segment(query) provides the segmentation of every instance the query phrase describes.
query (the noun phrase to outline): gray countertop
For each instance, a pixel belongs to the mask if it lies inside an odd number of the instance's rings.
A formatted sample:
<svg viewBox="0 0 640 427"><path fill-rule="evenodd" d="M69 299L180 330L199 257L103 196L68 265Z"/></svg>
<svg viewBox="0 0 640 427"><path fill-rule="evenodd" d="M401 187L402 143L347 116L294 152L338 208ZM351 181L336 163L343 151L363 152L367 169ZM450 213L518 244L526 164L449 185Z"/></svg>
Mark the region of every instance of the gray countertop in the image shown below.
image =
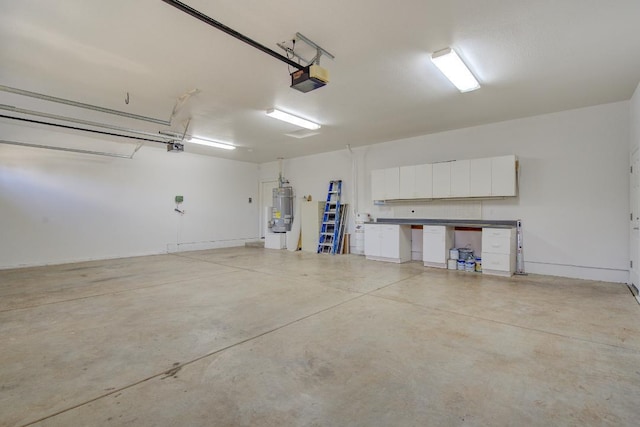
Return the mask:
<svg viewBox="0 0 640 427"><path fill-rule="evenodd" d="M458 227L473 227L480 228L484 227L499 228L512 228L517 227L518 220L482 220L460 219L426 219L414 218L410 219L404 218L379 218L374 222L368 222L368 224L393 224L416 225L436 225Z"/></svg>

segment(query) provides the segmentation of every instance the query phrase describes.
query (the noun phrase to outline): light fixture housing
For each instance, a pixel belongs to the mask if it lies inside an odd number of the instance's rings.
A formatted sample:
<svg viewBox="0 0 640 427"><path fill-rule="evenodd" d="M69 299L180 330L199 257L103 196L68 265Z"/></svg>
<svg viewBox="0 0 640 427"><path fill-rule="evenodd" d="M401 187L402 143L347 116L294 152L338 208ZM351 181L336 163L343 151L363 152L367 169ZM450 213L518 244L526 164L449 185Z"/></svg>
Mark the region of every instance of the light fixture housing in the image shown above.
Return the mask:
<svg viewBox="0 0 640 427"><path fill-rule="evenodd" d="M290 114L273 108L266 111L267 116L281 120L310 130L314 130L318 129L322 126L310 121Z"/></svg>
<svg viewBox="0 0 640 427"><path fill-rule="evenodd" d="M236 148L235 146L230 144L221 142L208 140L198 137L190 137L188 140L189 142L210 147L223 149L230 150L235 150Z"/></svg>
<svg viewBox="0 0 640 427"><path fill-rule="evenodd" d="M480 85L476 79L468 68L452 48L445 48L432 54L431 60L447 78L457 87L460 92L468 92L479 89Z"/></svg>

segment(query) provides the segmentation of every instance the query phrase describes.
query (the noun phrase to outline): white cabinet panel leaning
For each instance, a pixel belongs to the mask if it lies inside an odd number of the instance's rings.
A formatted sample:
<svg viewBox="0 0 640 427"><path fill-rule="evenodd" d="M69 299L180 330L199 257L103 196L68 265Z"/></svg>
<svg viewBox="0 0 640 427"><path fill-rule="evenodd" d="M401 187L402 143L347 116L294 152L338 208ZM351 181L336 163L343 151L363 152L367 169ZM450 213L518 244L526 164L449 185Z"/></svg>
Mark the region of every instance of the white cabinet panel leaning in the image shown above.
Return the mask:
<svg viewBox="0 0 640 427"><path fill-rule="evenodd" d="M515 154L497 157L464 160L373 170L371 174L371 192L373 200L400 200L423 199L511 197L517 196L517 160Z"/></svg>

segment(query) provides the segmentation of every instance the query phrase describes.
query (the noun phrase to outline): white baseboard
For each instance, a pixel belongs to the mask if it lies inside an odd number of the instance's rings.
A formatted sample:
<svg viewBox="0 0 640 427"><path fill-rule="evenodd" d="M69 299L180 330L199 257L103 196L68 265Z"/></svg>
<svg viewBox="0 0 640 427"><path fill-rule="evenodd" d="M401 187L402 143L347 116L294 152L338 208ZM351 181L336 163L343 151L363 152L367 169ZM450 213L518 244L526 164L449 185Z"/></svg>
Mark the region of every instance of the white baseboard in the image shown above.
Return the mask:
<svg viewBox="0 0 640 427"><path fill-rule="evenodd" d="M96 257L87 257L69 258L52 261L44 262L21 263L13 265L6 265L0 266L0 270L4 270L20 268L40 267L47 266L52 266L77 263L96 261L109 260L134 257L138 257L158 255L166 254L166 251L155 251L116 255L112 255Z"/></svg>
<svg viewBox="0 0 640 427"><path fill-rule="evenodd" d="M525 261L525 272L528 273L563 277L610 282L621 283L628 283L629 279L629 271L625 270L591 267L555 264Z"/></svg>
<svg viewBox="0 0 640 427"><path fill-rule="evenodd" d="M223 240L217 241L199 242L195 242L175 244L167 244L165 250L131 253L115 255L96 256L90 257L65 258L51 261L31 262L4 265L0 265L0 270L6 270L10 269L49 266L76 263L126 258L158 255L181 252L221 248L243 246L248 242L258 240L258 238L244 238L242 239Z"/></svg>
<svg viewBox="0 0 640 427"><path fill-rule="evenodd" d="M242 239L236 239L212 241L196 242L175 243L167 244L167 253L172 253L203 250L214 249L244 246L248 242L252 242L258 239L256 238L244 238Z"/></svg>

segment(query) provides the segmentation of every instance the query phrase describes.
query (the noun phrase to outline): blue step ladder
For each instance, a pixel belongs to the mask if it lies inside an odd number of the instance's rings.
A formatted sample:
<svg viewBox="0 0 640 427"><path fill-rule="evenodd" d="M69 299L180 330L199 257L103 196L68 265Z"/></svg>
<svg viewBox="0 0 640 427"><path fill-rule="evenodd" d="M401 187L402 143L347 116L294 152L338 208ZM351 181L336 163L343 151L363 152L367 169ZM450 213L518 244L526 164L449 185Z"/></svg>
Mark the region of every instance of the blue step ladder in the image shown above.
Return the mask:
<svg viewBox="0 0 640 427"><path fill-rule="evenodd" d="M334 254L338 253L340 244L341 224L341 192L342 180L334 180L329 183L328 193L323 216L320 233L317 253L327 253Z"/></svg>

